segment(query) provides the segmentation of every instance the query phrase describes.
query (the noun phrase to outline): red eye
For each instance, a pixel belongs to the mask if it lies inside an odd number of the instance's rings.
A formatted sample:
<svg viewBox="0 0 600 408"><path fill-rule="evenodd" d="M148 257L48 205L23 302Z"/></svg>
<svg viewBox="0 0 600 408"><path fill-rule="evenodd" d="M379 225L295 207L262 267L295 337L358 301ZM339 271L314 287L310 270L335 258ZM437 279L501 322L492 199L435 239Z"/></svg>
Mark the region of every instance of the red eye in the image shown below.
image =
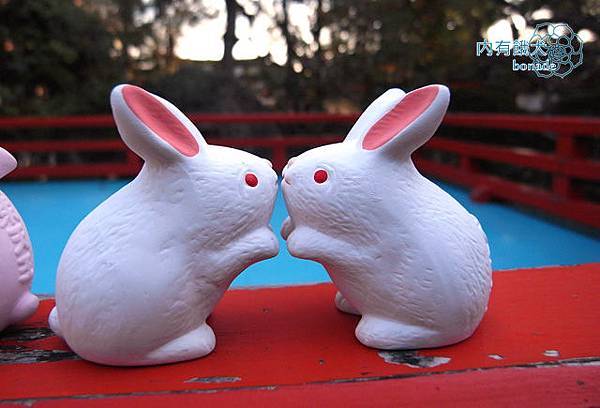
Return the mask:
<svg viewBox="0 0 600 408"><path fill-rule="evenodd" d="M321 184L328 180L328 174L326 170L320 169L314 172L314 181L319 184Z"/></svg>
<svg viewBox="0 0 600 408"><path fill-rule="evenodd" d="M245 176L245 181L248 186L252 187L256 187L258 184L258 179L256 175L252 173L247 173Z"/></svg>

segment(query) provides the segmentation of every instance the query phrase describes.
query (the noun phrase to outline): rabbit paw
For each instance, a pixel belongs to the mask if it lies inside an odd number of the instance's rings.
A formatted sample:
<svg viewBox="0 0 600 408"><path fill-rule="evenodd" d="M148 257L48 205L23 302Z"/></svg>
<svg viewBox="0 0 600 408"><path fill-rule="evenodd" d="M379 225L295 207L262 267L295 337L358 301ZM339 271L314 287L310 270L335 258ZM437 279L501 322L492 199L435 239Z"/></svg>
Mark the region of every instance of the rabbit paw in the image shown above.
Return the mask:
<svg viewBox="0 0 600 408"><path fill-rule="evenodd" d="M147 355L139 361L132 363L126 365L147 365L164 364L193 359L205 356L213 350L216 344L216 340L213 330L205 323L198 328L178 338L173 340Z"/></svg>
<svg viewBox="0 0 600 408"><path fill-rule="evenodd" d="M76 349L73 350L84 359L98 363L113 366L141 366L165 364L194 359L202 357L210 353L214 348L216 343L215 336L212 329L205 323L199 327L169 342L149 353L145 355L131 355L120 353L119 355L119 350L111 350L110 352L98 353L98 350L89 350L86 352Z"/></svg>
<svg viewBox="0 0 600 408"><path fill-rule="evenodd" d="M288 250L292 256L303 259L308 259L320 262L331 260L345 259L349 262L352 262L352 254L356 252L353 245L317 230L308 227L300 226L296 226L287 238L287 244Z"/></svg>
<svg viewBox="0 0 600 408"><path fill-rule="evenodd" d="M294 225L292 219L288 216L284 221L281 228L281 235L284 240L287 240L288 236L290 235L294 228Z"/></svg>
<svg viewBox="0 0 600 408"><path fill-rule="evenodd" d="M439 332L426 328L412 325L377 317L364 315L355 330L356 336L361 343L369 347L380 349L415 349L441 346L446 344L441 337Z"/></svg>
<svg viewBox="0 0 600 408"><path fill-rule="evenodd" d="M230 256L235 255L243 259L243 263L252 263L271 258L277 255L279 251L279 242L270 226L266 227L260 228L245 235L237 241L232 244L232 249L228 252Z"/></svg>
<svg viewBox="0 0 600 408"><path fill-rule="evenodd" d="M25 292L22 296L12 311L11 317L10 319L13 324L18 323L28 318L35 313L38 307L39 299L34 295L29 292Z"/></svg>
<svg viewBox="0 0 600 408"><path fill-rule="evenodd" d="M335 304L337 308L337 309L343 312L355 315L361 315L361 313L344 298L342 294L338 291L335 296Z"/></svg>
<svg viewBox="0 0 600 408"><path fill-rule="evenodd" d="M48 318L48 323L50 328L57 336L62 337L62 333L60 327L60 323L58 317L57 308L53 307Z"/></svg>

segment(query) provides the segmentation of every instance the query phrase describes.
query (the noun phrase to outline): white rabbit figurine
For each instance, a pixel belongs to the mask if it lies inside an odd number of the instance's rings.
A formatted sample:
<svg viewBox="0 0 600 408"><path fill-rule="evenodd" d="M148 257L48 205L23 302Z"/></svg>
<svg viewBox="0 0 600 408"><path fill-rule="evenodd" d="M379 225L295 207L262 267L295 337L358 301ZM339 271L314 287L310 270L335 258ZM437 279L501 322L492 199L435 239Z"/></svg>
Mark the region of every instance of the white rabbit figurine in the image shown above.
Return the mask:
<svg viewBox="0 0 600 408"><path fill-rule="evenodd" d="M195 126L171 103L136 86L120 85L111 92L111 104L116 124L124 142L146 161L140 174L130 183L114 194L88 215L74 231L63 252L58 269L55 306L49 317L50 326L81 358L108 365L147 365L168 363L202 357L215 348L215 335L205 321L234 278L252 263L275 256L279 248L278 240L269 225L277 190L277 177L269 161L239 150L207 144Z"/></svg>
<svg viewBox="0 0 600 408"><path fill-rule="evenodd" d="M21 217L9 199L0 190L0 331L12 324L17 323L30 317L37 309L39 301L30 291L34 273L32 247L26 227ZM12 155L0 147L0 179L15 169L18 164Z"/></svg>
<svg viewBox="0 0 600 408"><path fill-rule="evenodd" d="M420 174L411 160L411 154L431 137L440 124L449 103L449 90L443 85L430 85L405 94L401 89L388 90L368 107L353 127L344 142L316 148L290 160L284 171L283 193L290 216L283 224L282 233L292 256L314 260L325 266L338 290L334 303L340 310L362 316L354 334L362 344L379 349L411 349L442 346L458 342L472 335L485 313L492 284L490 255L487 239L477 219L448 194Z"/></svg>

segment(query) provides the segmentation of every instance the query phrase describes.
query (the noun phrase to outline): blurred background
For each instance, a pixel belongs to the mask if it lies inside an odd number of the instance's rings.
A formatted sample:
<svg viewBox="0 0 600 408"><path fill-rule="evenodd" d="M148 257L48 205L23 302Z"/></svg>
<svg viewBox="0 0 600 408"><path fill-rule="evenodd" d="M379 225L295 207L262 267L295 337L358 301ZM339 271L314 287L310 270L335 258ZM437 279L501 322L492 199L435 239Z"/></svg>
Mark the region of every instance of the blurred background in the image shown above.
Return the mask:
<svg viewBox="0 0 600 408"><path fill-rule="evenodd" d="M479 217L490 238L495 269L600 261L600 80L600 3L596 0L555 1L523 0L364 0L0 0L0 144L16 156L21 167L0 183L0 188L13 200L27 222L34 245L37 271L33 290L52 294L57 263L67 238L80 220L92 209L129 180L142 164L120 141L110 114L108 95L114 85L125 82L136 84L173 102L192 118L209 142L239 147L271 159L279 171L288 158L314 146L342 139L367 104L391 86L409 90L431 83L448 84L453 95L447 118L433 140L414 156L418 168L445 188ZM532 72L513 72L510 57L476 55L477 42L529 40L537 23L568 23L583 44L584 63L564 78L540 78ZM236 281L237 285L290 284L322 281L328 278L319 264L293 259L284 250L279 258L254 266ZM285 216L285 207L279 198L273 221L276 230Z"/></svg>
<svg viewBox="0 0 600 408"><path fill-rule="evenodd" d="M599 61L600 3L596 0L553 1L525 0L457 0L451 1L391 0L344 1L335 0L0 0L0 115L58 115L108 112L107 95L114 83L135 82L168 97L184 110L205 112L294 111L356 112L391 85L409 89L433 82L449 84L453 93L452 111L511 112L555 114L598 115L600 84L597 80ZM564 80L554 78L543 81L533 75L512 72L509 60L475 56L476 41L529 39L536 24L550 21L568 23L585 44L585 65Z"/></svg>

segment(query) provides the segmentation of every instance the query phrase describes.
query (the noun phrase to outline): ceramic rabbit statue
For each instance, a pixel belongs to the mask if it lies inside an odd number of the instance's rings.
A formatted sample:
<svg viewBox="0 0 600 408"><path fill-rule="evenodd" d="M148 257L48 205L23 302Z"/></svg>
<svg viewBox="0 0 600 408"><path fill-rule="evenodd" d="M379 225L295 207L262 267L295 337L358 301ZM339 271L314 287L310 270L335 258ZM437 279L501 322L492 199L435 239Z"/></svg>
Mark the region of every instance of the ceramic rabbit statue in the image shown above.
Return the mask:
<svg viewBox="0 0 600 408"><path fill-rule="evenodd" d="M32 247L26 227L21 217L9 199L0 190L0 331L8 326L19 322L31 316L37 309L39 301L37 297L30 293L31 286L34 273ZM15 169L18 164L12 155L0 147L0 179Z"/></svg>
<svg viewBox="0 0 600 408"><path fill-rule="evenodd" d="M413 165L411 154L431 137L441 122L449 103L449 91L444 85L430 85L406 94L398 89L390 89L372 103L360 117L343 142L316 148L290 160L284 171L283 193L290 216L283 224L282 233L291 254L299 258L312 259L324 265L338 289L335 303L340 310L362 316L354 334L362 344L379 349L410 349L448 345L465 339L473 333L485 313L491 288L491 264L487 239L477 219L448 194L420 174Z"/></svg>
<svg viewBox="0 0 600 408"><path fill-rule="evenodd" d="M251 264L278 254L278 241L269 225L277 190L277 177L269 161L239 150L207 144L195 126L172 104L135 86L119 85L111 93L111 104L116 124L124 142L146 162L134 180L110 197L83 220L71 236L62 255L57 273L56 306L49 318L50 325L81 358L109 365L147 365L168 363L201 357L211 352L215 346L215 335L205 321L234 278Z"/></svg>

